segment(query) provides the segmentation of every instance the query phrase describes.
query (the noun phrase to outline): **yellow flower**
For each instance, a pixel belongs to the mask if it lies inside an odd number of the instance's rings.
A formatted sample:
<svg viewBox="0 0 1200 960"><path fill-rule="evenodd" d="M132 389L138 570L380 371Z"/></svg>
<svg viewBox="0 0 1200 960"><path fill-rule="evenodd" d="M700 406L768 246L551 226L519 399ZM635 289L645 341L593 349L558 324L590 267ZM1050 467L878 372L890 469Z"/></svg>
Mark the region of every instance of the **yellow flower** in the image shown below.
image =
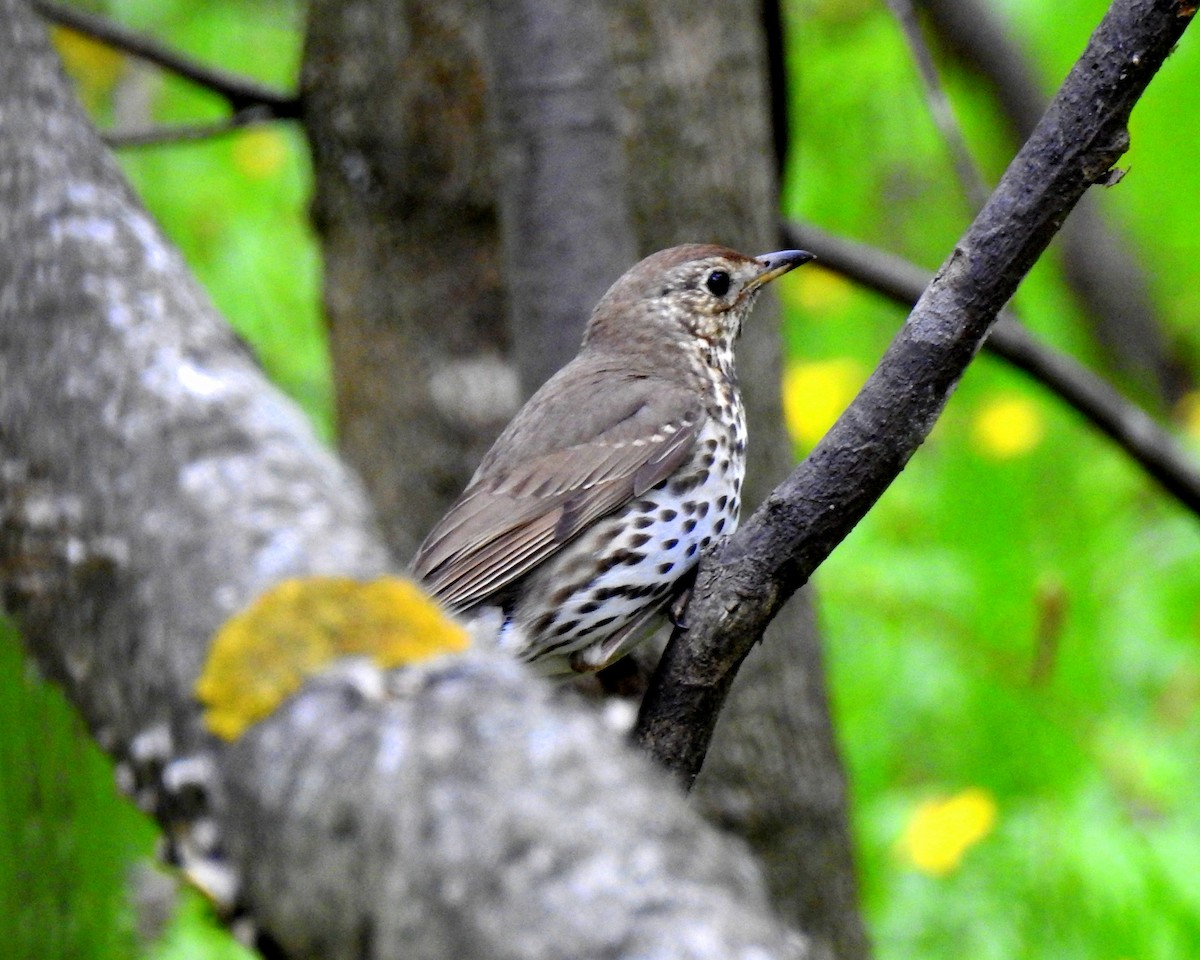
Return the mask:
<svg viewBox="0 0 1200 960"><path fill-rule="evenodd" d="M1179 402L1177 407L1177 411L1185 433L1194 440L1200 440L1200 390L1192 390L1185 394Z"/></svg>
<svg viewBox="0 0 1200 960"><path fill-rule="evenodd" d="M919 870L933 876L945 876L958 867L966 851L992 832L997 816L997 805L992 795L984 789L973 787L947 798L927 800L917 806L897 843L897 851Z"/></svg>
<svg viewBox="0 0 1200 960"><path fill-rule="evenodd" d="M1034 402L1021 395L1012 394L994 398L985 404L975 417L973 435L976 444L987 455L995 459L1010 459L1027 454L1041 442L1045 432L1045 423L1039 408Z"/></svg>
<svg viewBox="0 0 1200 960"><path fill-rule="evenodd" d="M116 84L125 68L126 62L124 54L108 45L62 26L52 26L49 33L68 73L76 83L80 98L89 110L97 109Z"/></svg>
<svg viewBox="0 0 1200 960"><path fill-rule="evenodd" d="M821 438L849 403L867 376L861 364L850 358L836 358L831 360L794 364L785 371L783 383L783 403L785 422L792 438L804 447L811 447Z"/></svg>
<svg viewBox="0 0 1200 960"><path fill-rule="evenodd" d="M266 126L255 126L247 129L239 134L232 148L232 155L235 166L246 176L257 179L269 177L278 172L285 162L287 155L287 144L281 132Z"/></svg>
<svg viewBox="0 0 1200 960"><path fill-rule="evenodd" d="M777 287L778 294L785 307L798 310L810 315L818 317L832 313L844 307L853 294L854 287L840 274L813 265L789 275Z"/></svg>

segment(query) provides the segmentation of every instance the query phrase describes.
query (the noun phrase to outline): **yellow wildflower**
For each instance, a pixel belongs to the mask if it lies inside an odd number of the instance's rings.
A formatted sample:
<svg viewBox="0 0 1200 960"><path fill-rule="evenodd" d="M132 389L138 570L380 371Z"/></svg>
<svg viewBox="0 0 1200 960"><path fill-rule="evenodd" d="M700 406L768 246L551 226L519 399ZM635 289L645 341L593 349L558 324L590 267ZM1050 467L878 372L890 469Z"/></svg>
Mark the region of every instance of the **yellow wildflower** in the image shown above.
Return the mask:
<svg viewBox="0 0 1200 960"><path fill-rule="evenodd" d="M932 876L945 876L958 867L966 851L987 836L993 830L997 816L997 804L990 792L973 786L949 797L927 800L917 806L897 843L897 851L917 869Z"/></svg>
<svg viewBox="0 0 1200 960"><path fill-rule="evenodd" d="M1200 441L1200 390L1191 390L1184 395L1178 404L1177 411L1185 433L1192 439Z"/></svg>
<svg viewBox="0 0 1200 960"><path fill-rule="evenodd" d="M239 133L232 147L232 155L233 161L238 170L248 177L259 179L270 177L281 169L287 157L288 148L283 134L276 130L266 126L253 126Z"/></svg>
<svg viewBox="0 0 1200 960"><path fill-rule="evenodd" d="M789 433L796 442L807 448L813 446L825 433L849 403L866 378L866 372L858 361L851 358L836 358L828 360L794 364L785 371L783 383L783 404L785 420Z"/></svg>
<svg viewBox="0 0 1200 960"><path fill-rule="evenodd" d="M1034 449L1042 441L1045 431L1045 422L1040 410L1034 402L1021 395L1011 394L994 398L985 404L975 417L973 428L973 436L976 443L985 454L995 459L1009 459L1025 455Z"/></svg>

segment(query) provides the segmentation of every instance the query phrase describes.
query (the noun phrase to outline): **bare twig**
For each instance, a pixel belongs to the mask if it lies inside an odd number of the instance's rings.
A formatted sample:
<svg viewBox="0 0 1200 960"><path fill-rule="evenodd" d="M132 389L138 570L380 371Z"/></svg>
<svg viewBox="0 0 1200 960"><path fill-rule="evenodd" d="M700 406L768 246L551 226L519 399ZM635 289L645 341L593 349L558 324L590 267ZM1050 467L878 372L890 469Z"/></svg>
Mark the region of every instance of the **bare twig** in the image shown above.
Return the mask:
<svg viewBox="0 0 1200 960"><path fill-rule="evenodd" d="M1172 435L1141 408L1120 395L1112 386L1073 359L1040 342L1007 311L1003 311L984 344L984 349L1020 369L1085 417L1092 425L1115 442L1186 508L1200 516L1200 469ZM893 254L834 235L809 225L789 224L783 228L788 243L816 252L822 265L897 302L911 306L915 304L933 275Z"/></svg>
<svg viewBox="0 0 1200 960"><path fill-rule="evenodd" d="M223 97L235 115L254 109L265 112L272 119L294 119L300 116L300 100L295 95L275 89L234 73L217 69L193 60L155 40L105 18L49 0L32 0L32 6L44 19L90 37L182 77Z"/></svg>
<svg viewBox="0 0 1200 960"><path fill-rule="evenodd" d="M188 143L230 134L249 126L271 122L277 118L259 108L248 108L220 120L205 123L150 127L144 129L108 131L101 134L101 139L110 149L138 148Z"/></svg>
<svg viewBox="0 0 1200 960"><path fill-rule="evenodd" d="M989 189L981 172L971 154L941 81L929 47L924 38L911 0L886 0L900 27L918 71L930 113L948 150L956 176L964 191L973 211L978 210L987 200Z"/></svg>
<svg viewBox="0 0 1200 960"><path fill-rule="evenodd" d="M1012 162L989 201L951 253L858 397L812 452L732 537L701 565L688 615L689 629L675 632L643 703L637 734L643 747L690 785L700 768L721 707L736 671L775 613L867 512L925 439L970 360L979 349L1001 309L1087 188L1102 179L1128 146L1128 114L1192 18L1195 8L1178 0L1115 0L1035 131Z"/></svg>

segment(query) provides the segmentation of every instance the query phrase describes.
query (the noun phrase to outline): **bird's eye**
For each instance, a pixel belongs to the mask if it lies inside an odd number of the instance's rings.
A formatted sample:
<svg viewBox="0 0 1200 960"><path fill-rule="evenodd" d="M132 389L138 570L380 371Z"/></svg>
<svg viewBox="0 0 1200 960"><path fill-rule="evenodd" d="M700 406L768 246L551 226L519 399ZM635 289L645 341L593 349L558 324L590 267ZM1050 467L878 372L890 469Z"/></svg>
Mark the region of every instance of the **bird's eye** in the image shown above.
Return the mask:
<svg viewBox="0 0 1200 960"><path fill-rule="evenodd" d="M718 297L722 297L728 292L731 282L729 274L721 270L714 270L706 276L705 285L709 292Z"/></svg>

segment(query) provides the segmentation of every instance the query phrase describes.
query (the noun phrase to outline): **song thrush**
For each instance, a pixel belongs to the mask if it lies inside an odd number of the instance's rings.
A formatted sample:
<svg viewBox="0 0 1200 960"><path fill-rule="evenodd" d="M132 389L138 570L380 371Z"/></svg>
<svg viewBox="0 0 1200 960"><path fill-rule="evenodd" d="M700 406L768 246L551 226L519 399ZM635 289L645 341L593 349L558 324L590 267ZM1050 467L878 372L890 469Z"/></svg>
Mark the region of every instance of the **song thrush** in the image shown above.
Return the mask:
<svg viewBox="0 0 1200 960"><path fill-rule="evenodd" d="M733 345L762 285L814 258L805 251L787 250L752 258L719 246L694 244L664 250L641 261L616 281L592 311L579 353L529 400L496 441L459 499L428 536L413 562L413 572L448 608L467 615L486 607L500 607L498 644L547 674L596 671L624 654L650 631L708 544L737 527L745 459L745 418L734 369Z"/></svg>

